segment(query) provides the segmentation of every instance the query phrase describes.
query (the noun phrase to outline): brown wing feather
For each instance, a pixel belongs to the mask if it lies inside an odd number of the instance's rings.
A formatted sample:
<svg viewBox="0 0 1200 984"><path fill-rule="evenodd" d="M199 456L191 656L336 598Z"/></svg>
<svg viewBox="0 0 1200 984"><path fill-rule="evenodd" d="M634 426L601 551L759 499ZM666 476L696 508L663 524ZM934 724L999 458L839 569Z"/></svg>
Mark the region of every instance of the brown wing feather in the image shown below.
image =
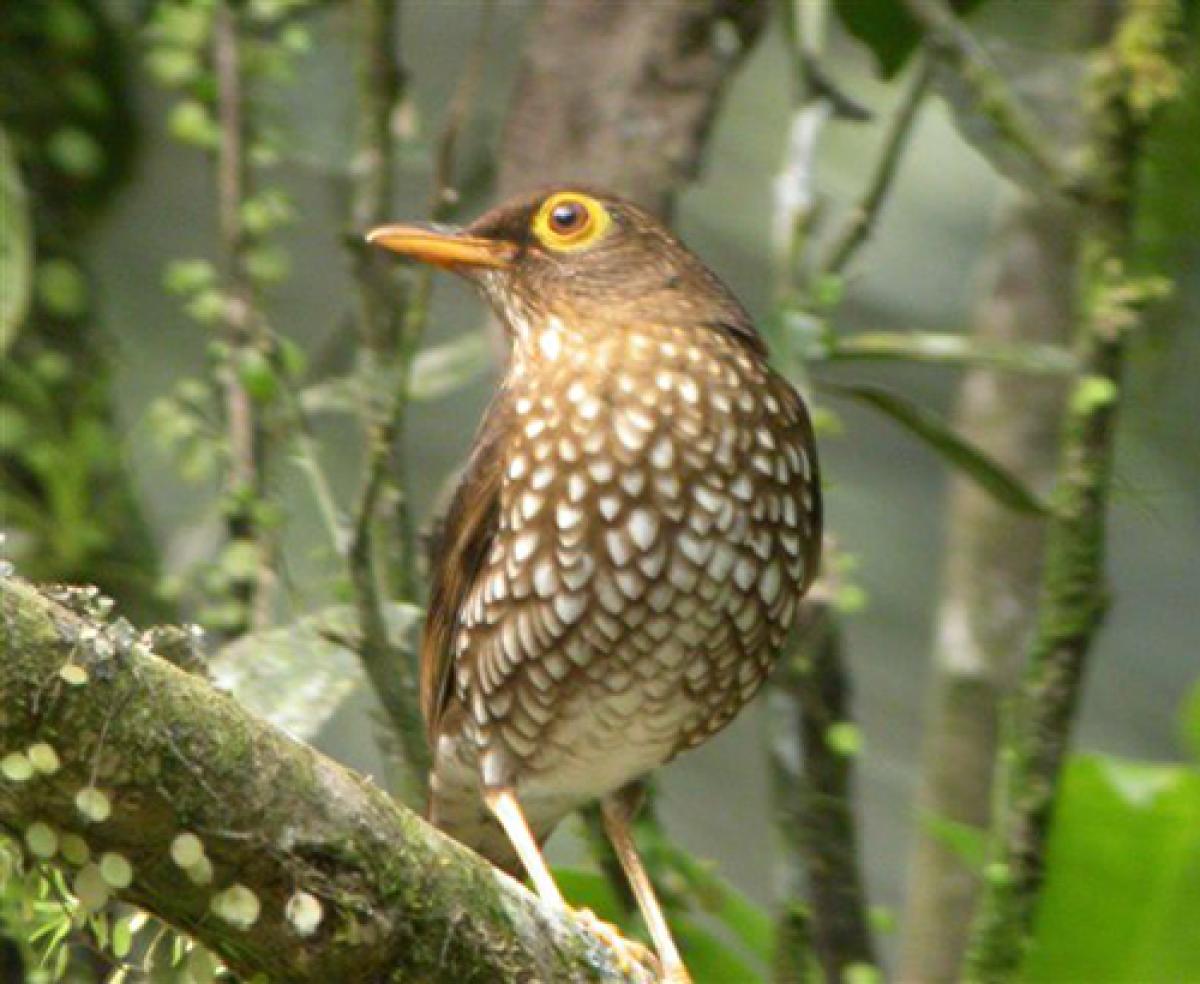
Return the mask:
<svg viewBox="0 0 1200 984"><path fill-rule="evenodd" d="M485 416L466 467L448 510L433 564L432 588L420 651L420 702L431 746L435 745L440 721L453 690L452 645L460 611L490 548L498 524L500 491L503 474L502 444L510 413L505 391L501 391Z"/></svg>

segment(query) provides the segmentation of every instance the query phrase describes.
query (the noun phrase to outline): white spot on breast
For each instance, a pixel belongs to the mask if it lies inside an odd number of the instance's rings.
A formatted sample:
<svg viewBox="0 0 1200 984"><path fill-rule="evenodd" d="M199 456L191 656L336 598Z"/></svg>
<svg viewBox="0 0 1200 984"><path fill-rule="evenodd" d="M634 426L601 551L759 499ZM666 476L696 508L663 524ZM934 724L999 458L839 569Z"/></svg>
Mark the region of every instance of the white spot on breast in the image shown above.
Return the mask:
<svg viewBox="0 0 1200 984"><path fill-rule="evenodd" d="M623 472L620 479L620 484L629 496L634 497L639 495L644 487L645 481L645 475L642 470L634 468Z"/></svg>
<svg viewBox="0 0 1200 984"><path fill-rule="evenodd" d="M703 565L708 560L715 546L714 541L709 538L703 538L695 536L687 532L681 532L676 540L676 545L686 558L696 565Z"/></svg>
<svg viewBox="0 0 1200 984"><path fill-rule="evenodd" d="M536 566L533 575L533 585L535 593L542 598L551 598L557 584L556 569L550 560L542 560Z"/></svg>
<svg viewBox="0 0 1200 984"><path fill-rule="evenodd" d="M656 373L655 382L659 389L665 392L669 392L673 386L673 377L671 373L664 371L660 371Z"/></svg>
<svg viewBox="0 0 1200 984"><path fill-rule="evenodd" d="M555 474L555 469L552 463L544 463L534 470L530 480L531 487L535 490L542 490L549 486L553 479Z"/></svg>
<svg viewBox="0 0 1200 984"><path fill-rule="evenodd" d="M778 597L781 584L781 573L778 563L770 563L764 571L759 586L759 594L765 604L772 605Z"/></svg>
<svg viewBox="0 0 1200 984"><path fill-rule="evenodd" d="M589 581L595 569L595 565L591 555L580 555L576 563L562 569L560 573L563 582L569 590L576 591Z"/></svg>
<svg viewBox="0 0 1200 984"><path fill-rule="evenodd" d="M524 429L526 436L530 439L535 439L545 430L546 424L545 420L539 417L532 419L526 424Z"/></svg>
<svg viewBox="0 0 1200 984"><path fill-rule="evenodd" d="M659 530L659 519L653 512L643 507L638 507L631 512L627 525L630 536L639 549L644 552L652 546Z"/></svg>
<svg viewBox="0 0 1200 984"><path fill-rule="evenodd" d="M757 565L749 557L743 557L738 560L733 575L735 583L742 592L748 591L753 584L757 573Z"/></svg>
<svg viewBox="0 0 1200 984"><path fill-rule="evenodd" d="M624 566L631 559L632 553L628 539L622 531L609 529L605 535L605 541L609 554L617 566Z"/></svg>
<svg viewBox="0 0 1200 984"><path fill-rule="evenodd" d="M699 399L699 388L694 380L689 377L685 377L680 380L678 388L681 396L687 403L694 404L698 403Z"/></svg>
<svg viewBox="0 0 1200 984"><path fill-rule="evenodd" d="M646 432L635 424L633 418L634 411L622 410L615 415L613 422L613 428L619 442L627 449L636 452L642 448L646 440Z"/></svg>
<svg viewBox="0 0 1200 984"><path fill-rule="evenodd" d="M605 495L600 497L598 504L599 509L603 517L608 521L612 521L620 510L621 501L619 497L615 495Z"/></svg>
<svg viewBox="0 0 1200 984"><path fill-rule="evenodd" d="M632 601L637 601L640 597L645 585L643 578L632 568L619 569L615 576L617 584L623 594Z"/></svg>
<svg viewBox="0 0 1200 984"><path fill-rule="evenodd" d="M585 477L580 472L574 472L568 477L567 488L567 493L568 499L572 502L579 502L585 497L588 487Z"/></svg>
<svg viewBox="0 0 1200 984"><path fill-rule="evenodd" d="M728 501L726 497L705 485L699 484L694 487L693 495L697 502L706 512L715 513Z"/></svg>
<svg viewBox="0 0 1200 984"><path fill-rule="evenodd" d="M593 398L589 397L579 402L577 412L582 419L589 421L596 419L600 412L600 403Z"/></svg>
<svg viewBox="0 0 1200 984"><path fill-rule="evenodd" d="M637 562L640 570L648 577L652 579L657 578L665 566L667 555L666 544L660 543L656 549L639 557Z"/></svg>
<svg viewBox="0 0 1200 984"><path fill-rule="evenodd" d="M748 475L744 473L740 473L731 484L730 490L735 497L744 502L749 502L752 495L752 484Z"/></svg>
<svg viewBox="0 0 1200 984"><path fill-rule="evenodd" d="M513 556L517 562L524 562L532 555L536 548L538 543L538 533L534 530L524 531L516 540L513 549Z"/></svg>
<svg viewBox="0 0 1200 984"><path fill-rule="evenodd" d="M516 402L515 407L516 411L519 415L523 415L529 412L533 405L533 401L526 397L521 397Z"/></svg>
<svg viewBox="0 0 1200 984"><path fill-rule="evenodd" d="M658 472L655 477L655 486L661 495L667 498L674 499L680 495L681 489L681 484L677 476L669 472Z"/></svg>
<svg viewBox="0 0 1200 984"><path fill-rule="evenodd" d="M666 435L659 438L651 452L650 459L655 468L662 470L669 469L674 460L675 453L673 444Z"/></svg>
<svg viewBox="0 0 1200 984"><path fill-rule="evenodd" d="M588 462L588 471L595 482L604 483L609 481L613 478L614 472L614 467L612 461L607 458L596 458Z"/></svg>
<svg viewBox="0 0 1200 984"><path fill-rule="evenodd" d="M574 528L583 518L583 511L565 502L560 501L557 505L555 511L556 523L559 529L566 530Z"/></svg>
<svg viewBox="0 0 1200 984"><path fill-rule="evenodd" d="M544 501L544 496L531 492L524 494L521 498L520 508L522 516L526 520L530 520L539 512Z"/></svg>
<svg viewBox="0 0 1200 984"><path fill-rule="evenodd" d="M507 471L508 477L512 480L518 480L525 474L528 468L528 459L523 455L518 454L510 462Z"/></svg>
<svg viewBox="0 0 1200 984"><path fill-rule="evenodd" d="M558 452L561 459L568 462L573 462L577 460L579 456L579 452L575 443L568 437L564 437L559 440Z"/></svg>
<svg viewBox="0 0 1200 984"><path fill-rule="evenodd" d="M581 381L578 380L570 384L565 394L570 402L578 404L588 397L588 391L586 385Z"/></svg>
<svg viewBox="0 0 1200 984"><path fill-rule="evenodd" d="M554 327L550 327L540 333L538 341L539 347L543 355L550 360L557 360L562 350L562 333Z"/></svg>
<svg viewBox="0 0 1200 984"><path fill-rule="evenodd" d="M559 593L554 598L552 604L554 612L564 623L569 625L575 623L582 615L586 607L586 597L581 594L569 594Z"/></svg>

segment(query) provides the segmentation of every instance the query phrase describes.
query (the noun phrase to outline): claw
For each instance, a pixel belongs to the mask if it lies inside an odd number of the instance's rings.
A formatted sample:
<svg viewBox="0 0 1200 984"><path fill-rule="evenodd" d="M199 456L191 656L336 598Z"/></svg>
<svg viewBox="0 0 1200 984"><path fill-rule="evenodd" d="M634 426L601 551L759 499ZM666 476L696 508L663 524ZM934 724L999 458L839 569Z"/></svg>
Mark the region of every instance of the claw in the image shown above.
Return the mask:
<svg viewBox="0 0 1200 984"><path fill-rule="evenodd" d="M681 979L671 975L663 977L661 965L652 950L640 943L626 938L617 927L600 919L588 909L572 909L574 917L615 952L619 969L624 974L630 974L636 965L649 972L655 980L661 980L670 984L692 984L686 975Z"/></svg>

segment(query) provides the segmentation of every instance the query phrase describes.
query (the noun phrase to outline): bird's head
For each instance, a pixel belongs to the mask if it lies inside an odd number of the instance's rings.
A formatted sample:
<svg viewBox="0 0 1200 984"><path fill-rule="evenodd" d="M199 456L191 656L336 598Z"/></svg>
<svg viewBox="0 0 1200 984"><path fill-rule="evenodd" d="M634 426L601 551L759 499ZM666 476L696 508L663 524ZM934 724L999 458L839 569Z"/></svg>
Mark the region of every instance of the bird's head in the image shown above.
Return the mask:
<svg viewBox="0 0 1200 984"><path fill-rule="evenodd" d="M543 191L499 205L463 229L415 225L388 225L369 232L368 241L414 259L446 268L477 284L518 344L539 332L552 319L585 333L621 331L650 323L730 333L760 353L764 348L744 309L717 277L655 218L638 206L610 194L578 187L563 187Z"/></svg>

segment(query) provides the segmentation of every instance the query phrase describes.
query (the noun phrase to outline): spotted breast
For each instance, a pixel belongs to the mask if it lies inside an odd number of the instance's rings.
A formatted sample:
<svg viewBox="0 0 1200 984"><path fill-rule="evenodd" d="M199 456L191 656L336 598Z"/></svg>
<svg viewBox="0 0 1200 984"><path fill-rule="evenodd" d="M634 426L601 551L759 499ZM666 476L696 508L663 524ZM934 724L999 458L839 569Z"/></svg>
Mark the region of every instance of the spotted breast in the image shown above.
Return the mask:
<svg viewBox="0 0 1200 984"><path fill-rule="evenodd" d="M799 598L814 572L820 517L810 424L800 398L757 352L729 332L651 325L597 339L555 319L521 349L487 419L506 434L505 440L480 443L490 461L472 467L498 475L494 532L455 622L451 703L462 727L442 727L433 779L433 820L508 868L516 864L507 840L482 805L479 784L516 785L534 834L542 839L567 812L634 779L724 727L760 686L794 617Z"/></svg>

